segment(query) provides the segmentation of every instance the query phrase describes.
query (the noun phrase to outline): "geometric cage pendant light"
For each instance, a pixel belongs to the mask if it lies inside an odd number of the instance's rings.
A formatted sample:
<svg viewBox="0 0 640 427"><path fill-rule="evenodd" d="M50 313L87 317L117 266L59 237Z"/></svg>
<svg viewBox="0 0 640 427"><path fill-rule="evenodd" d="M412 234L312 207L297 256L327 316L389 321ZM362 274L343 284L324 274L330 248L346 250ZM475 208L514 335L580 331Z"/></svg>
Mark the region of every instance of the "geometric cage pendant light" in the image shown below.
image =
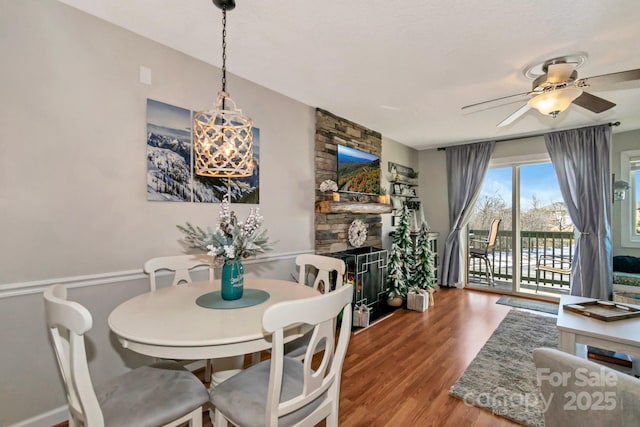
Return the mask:
<svg viewBox="0 0 640 427"><path fill-rule="evenodd" d="M226 11L235 8L235 0L213 0L214 5L222 9L223 14L222 51L222 90L218 94L213 110L194 113L194 133L195 173L200 176L219 177L244 177L252 175L254 169L252 120L242 114L226 91Z"/></svg>

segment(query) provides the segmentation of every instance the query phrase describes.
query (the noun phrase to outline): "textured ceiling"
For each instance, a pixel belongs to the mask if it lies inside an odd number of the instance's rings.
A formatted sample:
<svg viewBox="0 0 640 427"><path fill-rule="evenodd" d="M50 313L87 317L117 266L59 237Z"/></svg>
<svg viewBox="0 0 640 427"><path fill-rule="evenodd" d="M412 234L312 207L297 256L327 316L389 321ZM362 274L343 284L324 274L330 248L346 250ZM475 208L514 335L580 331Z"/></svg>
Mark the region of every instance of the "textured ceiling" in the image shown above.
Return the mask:
<svg viewBox="0 0 640 427"><path fill-rule="evenodd" d="M319 107L378 131L389 138L418 149L510 136L517 136L619 120L623 123L615 132L640 128L640 81L590 91L617 104L612 110L596 114L574 105L555 119L531 110L508 127L496 128L497 124L523 104L511 103L487 109L461 110L464 105L531 90L531 81L521 73L528 64L576 52L586 52L589 58L578 70L579 78L640 68L640 2L636 0L523 0L519 1L487 0L473 2L466 0L237 0L237 7L228 13L228 71L314 107ZM208 0L60 0L68 4L153 40L217 66L221 66L221 11Z"/></svg>

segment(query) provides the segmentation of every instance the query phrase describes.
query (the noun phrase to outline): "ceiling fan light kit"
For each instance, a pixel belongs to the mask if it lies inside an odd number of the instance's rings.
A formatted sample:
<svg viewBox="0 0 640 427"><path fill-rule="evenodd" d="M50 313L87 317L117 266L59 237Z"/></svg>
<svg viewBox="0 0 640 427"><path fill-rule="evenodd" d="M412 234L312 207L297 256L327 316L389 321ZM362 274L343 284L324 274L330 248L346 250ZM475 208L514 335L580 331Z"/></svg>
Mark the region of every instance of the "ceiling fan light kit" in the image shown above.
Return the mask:
<svg viewBox="0 0 640 427"><path fill-rule="evenodd" d="M568 87L563 89L558 89L545 92L532 98L528 102L529 106L536 109L543 114L552 116L554 119L561 112L565 111L571 104L571 103L583 93L582 89L575 87Z"/></svg>
<svg viewBox="0 0 640 427"><path fill-rule="evenodd" d="M612 84L640 80L640 69L631 70L583 78L578 78L577 68L581 66L587 59L587 54L582 52L554 58L528 66L522 71L525 76L533 80L531 92L497 98L465 106L462 109L480 106L489 103L495 103L492 107L499 106L495 101L501 101L505 102L516 97L531 96L527 103L510 115L496 126L501 127L509 125L525 114L529 109L534 108L542 114L555 118L573 104L577 105L594 113L600 113L613 108L617 104L584 91L589 87L597 88L600 84Z"/></svg>

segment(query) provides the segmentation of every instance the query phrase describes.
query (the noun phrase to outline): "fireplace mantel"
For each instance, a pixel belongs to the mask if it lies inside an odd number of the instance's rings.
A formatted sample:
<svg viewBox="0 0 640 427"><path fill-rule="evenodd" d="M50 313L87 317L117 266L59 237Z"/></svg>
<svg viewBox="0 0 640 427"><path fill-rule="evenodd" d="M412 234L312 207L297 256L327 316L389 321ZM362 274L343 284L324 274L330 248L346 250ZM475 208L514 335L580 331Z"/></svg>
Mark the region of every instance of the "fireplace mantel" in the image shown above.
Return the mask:
<svg viewBox="0 0 640 427"><path fill-rule="evenodd" d="M364 214L375 214L392 213L392 207L390 204L374 203L365 203L349 201L329 201L325 200L316 202L316 212L321 213L341 213Z"/></svg>

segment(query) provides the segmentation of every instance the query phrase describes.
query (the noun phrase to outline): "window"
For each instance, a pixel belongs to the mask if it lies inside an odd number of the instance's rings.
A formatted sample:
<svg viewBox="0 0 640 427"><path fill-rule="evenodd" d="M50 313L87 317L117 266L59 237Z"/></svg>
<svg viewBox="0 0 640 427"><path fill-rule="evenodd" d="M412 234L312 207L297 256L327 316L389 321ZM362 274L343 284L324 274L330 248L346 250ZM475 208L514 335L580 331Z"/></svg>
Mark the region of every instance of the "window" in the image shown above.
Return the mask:
<svg viewBox="0 0 640 427"><path fill-rule="evenodd" d="M621 243L622 247L640 248L640 150L631 150L621 152L621 179L628 182L630 187L626 192L624 200L620 200L621 218Z"/></svg>

